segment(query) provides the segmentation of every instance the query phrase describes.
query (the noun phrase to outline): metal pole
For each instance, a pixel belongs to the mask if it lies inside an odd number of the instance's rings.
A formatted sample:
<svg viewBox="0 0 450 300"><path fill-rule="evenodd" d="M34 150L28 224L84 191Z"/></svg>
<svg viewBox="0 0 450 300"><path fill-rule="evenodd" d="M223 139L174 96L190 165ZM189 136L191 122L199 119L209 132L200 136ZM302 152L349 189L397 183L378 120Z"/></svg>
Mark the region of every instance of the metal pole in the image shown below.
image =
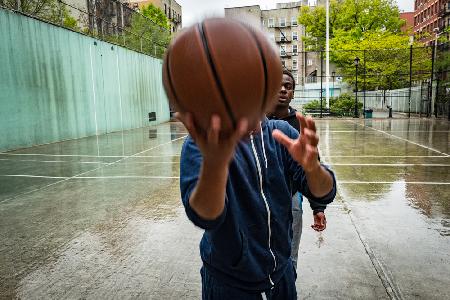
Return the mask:
<svg viewBox="0 0 450 300"><path fill-rule="evenodd" d="M363 76L364 74L363 81L363 116L365 119L366 107L366 50L363 50L363 57L364 63L363 68L364 66L364 71Z"/></svg>
<svg viewBox="0 0 450 300"><path fill-rule="evenodd" d="M326 0L326 108L329 109L329 101L330 97L329 88L329 75L330 77L329 62L330 59L329 54L329 0Z"/></svg>
<svg viewBox="0 0 450 300"><path fill-rule="evenodd" d="M427 115L429 117L431 117L432 113L432 105L433 99L432 88L434 77L434 69L436 54L437 38L434 43L434 45L432 49L432 59L431 72L431 76L430 85L431 85L429 94L431 94L430 97L428 106Z"/></svg>
<svg viewBox="0 0 450 300"><path fill-rule="evenodd" d="M412 91L411 93L412 85L412 67L413 51L413 47L414 46L410 45L410 58L409 75L409 85L408 102L408 118L412 117L411 116L411 97Z"/></svg>
<svg viewBox="0 0 450 300"><path fill-rule="evenodd" d="M324 117L323 116L323 75L322 77L323 73L323 51L320 51L320 118Z"/></svg>
<svg viewBox="0 0 450 300"><path fill-rule="evenodd" d="M21 11L21 0L16 0L16 5L18 6L15 8L19 11Z"/></svg>
<svg viewBox="0 0 450 300"><path fill-rule="evenodd" d="M143 52L143 46L142 39L142 35L140 38L140 51Z"/></svg>
<svg viewBox="0 0 450 300"><path fill-rule="evenodd" d="M356 77L355 86L355 103L354 114L354 118L358 118L358 64L356 64L355 69L356 67L356 71L355 73Z"/></svg>

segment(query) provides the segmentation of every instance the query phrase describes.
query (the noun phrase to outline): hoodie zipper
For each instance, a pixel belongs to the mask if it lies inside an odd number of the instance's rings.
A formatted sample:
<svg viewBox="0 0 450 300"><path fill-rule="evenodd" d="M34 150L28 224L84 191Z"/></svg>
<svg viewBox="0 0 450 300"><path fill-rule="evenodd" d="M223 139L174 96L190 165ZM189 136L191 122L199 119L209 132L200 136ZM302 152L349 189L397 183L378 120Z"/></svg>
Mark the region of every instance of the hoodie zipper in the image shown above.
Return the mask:
<svg viewBox="0 0 450 300"><path fill-rule="evenodd" d="M260 193L265 204L267 214L268 228L268 247L273 259L274 263L274 267L272 271L273 273L276 269L277 265L276 259L274 253L271 248L271 215L270 208L263 190L263 180L261 166L259 159L254 142L254 139L252 133L250 136L251 140L252 148L256 161L258 172L260 187ZM273 288L274 284L272 280L271 275L271 274L269 274L269 280ZM264 156L266 164L266 169L267 167L267 159L264 152ZM262 131L261 129L261 133L262 135Z"/></svg>

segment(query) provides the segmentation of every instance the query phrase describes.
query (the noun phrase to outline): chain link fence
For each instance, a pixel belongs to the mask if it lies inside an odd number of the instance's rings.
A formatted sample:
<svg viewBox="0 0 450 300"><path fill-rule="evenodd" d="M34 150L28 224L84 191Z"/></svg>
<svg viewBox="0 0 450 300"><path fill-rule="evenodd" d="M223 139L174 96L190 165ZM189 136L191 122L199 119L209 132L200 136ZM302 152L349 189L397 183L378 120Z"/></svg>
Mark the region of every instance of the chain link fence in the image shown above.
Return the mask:
<svg viewBox="0 0 450 300"><path fill-rule="evenodd" d="M165 51L170 40L170 30L157 24L151 19L145 16L125 3L115 0L65 0L65 2L61 0L0 0L0 7L13 10L34 18L109 42L155 57L161 58Z"/></svg>
<svg viewBox="0 0 450 300"><path fill-rule="evenodd" d="M446 43L441 43L433 46L417 47L412 47L401 49L363 50L338 50L330 51L330 71L328 79L328 88L329 102L326 101L327 92L326 87L327 77L325 73L325 51L311 52L299 52L299 59L305 62L299 72L302 76L301 85L296 93L295 103L306 113L323 116L331 115L359 117L368 113L388 117L396 114L403 117L414 115L420 116L450 118L450 45Z"/></svg>

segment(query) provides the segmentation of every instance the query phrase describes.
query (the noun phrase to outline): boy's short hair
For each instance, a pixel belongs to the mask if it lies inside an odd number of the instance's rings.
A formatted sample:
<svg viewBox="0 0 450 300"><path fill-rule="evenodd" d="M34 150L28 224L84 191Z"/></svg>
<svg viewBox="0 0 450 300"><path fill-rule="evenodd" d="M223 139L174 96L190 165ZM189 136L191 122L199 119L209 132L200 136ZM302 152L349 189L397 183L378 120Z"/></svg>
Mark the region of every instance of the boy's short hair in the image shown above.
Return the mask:
<svg viewBox="0 0 450 300"><path fill-rule="evenodd" d="M285 69L283 70L283 74L287 75L292 79L293 85L293 90L295 90L295 87L296 83L293 75L289 70Z"/></svg>

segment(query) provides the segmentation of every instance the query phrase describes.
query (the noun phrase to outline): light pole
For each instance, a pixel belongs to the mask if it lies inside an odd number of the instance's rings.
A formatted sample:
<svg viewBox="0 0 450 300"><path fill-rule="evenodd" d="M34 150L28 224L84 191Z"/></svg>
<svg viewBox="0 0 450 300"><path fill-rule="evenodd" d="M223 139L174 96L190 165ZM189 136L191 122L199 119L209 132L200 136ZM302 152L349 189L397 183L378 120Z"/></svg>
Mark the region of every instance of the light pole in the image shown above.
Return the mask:
<svg viewBox="0 0 450 300"><path fill-rule="evenodd" d="M333 84L332 88L332 92L331 96L334 97L335 89L334 82L335 84L335 76L336 74L334 70L332 73Z"/></svg>
<svg viewBox="0 0 450 300"><path fill-rule="evenodd" d="M360 61L359 57L355 57L354 61L355 69L355 73L356 77L355 84L355 101L354 114L354 118L358 118L358 66Z"/></svg>

